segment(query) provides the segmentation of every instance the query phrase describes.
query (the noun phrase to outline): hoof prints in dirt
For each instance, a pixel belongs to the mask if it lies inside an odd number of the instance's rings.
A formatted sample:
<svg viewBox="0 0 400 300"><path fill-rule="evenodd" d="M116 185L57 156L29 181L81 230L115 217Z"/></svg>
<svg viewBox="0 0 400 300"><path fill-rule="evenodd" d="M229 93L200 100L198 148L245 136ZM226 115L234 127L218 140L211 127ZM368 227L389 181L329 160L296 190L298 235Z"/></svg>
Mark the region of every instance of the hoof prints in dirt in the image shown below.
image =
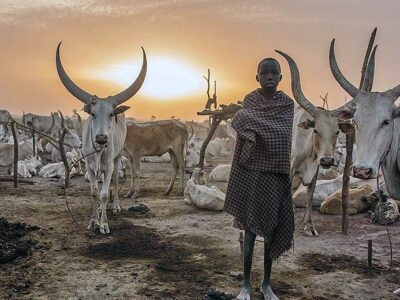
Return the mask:
<svg viewBox="0 0 400 300"><path fill-rule="evenodd" d="M20 257L27 256L30 252L31 247L37 242L28 239L21 239L25 236L31 231L39 229L38 227L26 225L25 223L9 223L5 218L0 218L0 264L6 263L14 260Z"/></svg>
<svg viewBox="0 0 400 300"><path fill-rule="evenodd" d="M215 269L226 269L229 258L224 259L219 251L214 251L212 247L212 241L190 236L169 237L167 242L161 234L150 228L138 226L125 222L114 227L111 235L105 242L104 239L92 241L88 248L83 251L85 256L110 261L110 259L147 259L147 269L143 279L144 286L136 292L151 299L182 299L202 299L211 285L210 279Z"/></svg>

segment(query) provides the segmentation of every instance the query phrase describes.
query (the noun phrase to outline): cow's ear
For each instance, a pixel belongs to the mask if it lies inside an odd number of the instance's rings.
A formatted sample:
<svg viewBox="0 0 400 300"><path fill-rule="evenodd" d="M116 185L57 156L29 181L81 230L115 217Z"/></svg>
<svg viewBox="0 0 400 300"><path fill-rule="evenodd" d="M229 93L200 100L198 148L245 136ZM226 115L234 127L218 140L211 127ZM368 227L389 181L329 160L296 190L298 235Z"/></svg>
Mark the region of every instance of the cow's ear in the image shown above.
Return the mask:
<svg viewBox="0 0 400 300"><path fill-rule="evenodd" d="M395 107L397 108L393 111L392 116L393 119L400 117L400 105L399 107Z"/></svg>
<svg viewBox="0 0 400 300"><path fill-rule="evenodd" d="M341 120L348 120L353 118L356 109L355 108L355 107L346 105L344 108L333 110L331 114L331 117L335 117Z"/></svg>
<svg viewBox="0 0 400 300"><path fill-rule="evenodd" d="M315 122L311 120L308 119L298 124L297 126L303 129L305 129L314 128L315 126Z"/></svg>
<svg viewBox="0 0 400 300"><path fill-rule="evenodd" d="M114 115L117 115L123 113L131 107L122 105L117 107L114 110Z"/></svg>
<svg viewBox="0 0 400 300"><path fill-rule="evenodd" d="M83 111L89 114L91 114L91 110L89 105L85 104L83 108Z"/></svg>

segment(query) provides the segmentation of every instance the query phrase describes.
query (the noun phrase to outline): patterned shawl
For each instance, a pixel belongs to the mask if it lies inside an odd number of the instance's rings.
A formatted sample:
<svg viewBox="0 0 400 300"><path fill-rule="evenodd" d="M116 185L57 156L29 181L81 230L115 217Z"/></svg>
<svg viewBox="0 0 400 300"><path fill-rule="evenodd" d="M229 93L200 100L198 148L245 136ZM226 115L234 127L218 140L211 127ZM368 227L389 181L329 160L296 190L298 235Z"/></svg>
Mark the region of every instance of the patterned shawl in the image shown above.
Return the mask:
<svg viewBox="0 0 400 300"><path fill-rule="evenodd" d="M262 95L260 87L246 96L244 100L242 109L236 113L231 123L232 127L236 130L238 138L235 151L238 151L239 163L242 167L252 170L263 172L279 173L290 174L290 162L292 131L294 111L294 103L287 95L280 91L272 99L267 99Z"/></svg>

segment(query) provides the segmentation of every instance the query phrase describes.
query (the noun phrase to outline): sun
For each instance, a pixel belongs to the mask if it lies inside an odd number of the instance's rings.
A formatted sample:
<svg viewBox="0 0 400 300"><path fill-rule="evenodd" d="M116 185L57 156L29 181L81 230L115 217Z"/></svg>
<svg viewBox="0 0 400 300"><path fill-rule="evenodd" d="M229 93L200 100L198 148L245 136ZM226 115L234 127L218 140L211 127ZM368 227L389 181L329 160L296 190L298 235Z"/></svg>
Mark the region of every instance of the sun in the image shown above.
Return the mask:
<svg viewBox="0 0 400 300"><path fill-rule="evenodd" d="M174 98L181 98L189 95L193 95L204 91L204 81L201 72L197 70L193 67L179 59L167 56L148 56L148 66L146 78L143 85L140 90L140 94L147 97L163 100ZM111 81L125 88L131 84L139 73L143 61L136 59L109 65L101 71L96 71L95 74L98 79L107 80Z"/></svg>

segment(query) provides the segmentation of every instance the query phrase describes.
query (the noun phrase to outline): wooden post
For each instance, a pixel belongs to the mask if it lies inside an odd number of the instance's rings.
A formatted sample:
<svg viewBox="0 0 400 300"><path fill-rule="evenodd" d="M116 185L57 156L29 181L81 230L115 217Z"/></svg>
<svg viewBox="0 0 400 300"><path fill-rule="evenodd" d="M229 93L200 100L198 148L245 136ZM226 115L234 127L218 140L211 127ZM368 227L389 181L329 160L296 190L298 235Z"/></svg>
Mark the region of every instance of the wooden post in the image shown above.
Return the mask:
<svg viewBox="0 0 400 300"><path fill-rule="evenodd" d="M36 145L35 136L34 125L34 121L35 117L34 116L32 123L32 133L33 149L33 155L35 158L37 154L36 153Z"/></svg>
<svg viewBox="0 0 400 300"><path fill-rule="evenodd" d="M350 173L352 162L352 156L354 140L354 132L353 131L346 133L346 158L343 176L342 199L342 234L348 235L348 231L349 223L348 216L349 198L348 200L349 191Z"/></svg>
<svg viewBox="0 0 400 300"><path fill-rule="evenodd" d="M59 141L59 149L62 160L64 165L65 171L65 176L64 187L66 190L69 186L69 180L70 174L69 165L67 159L65 150L64 143L65 136L67 132L67 128L65 127L65 123L64 118L61 112L59 111L61 118L61 133Z"/></svg>
<svg viewBox="0 0 400 300"><path fill-rule="evenodd" d="M14 176L14 188L18 188L19 187L18 176L18 142L17 135L16 122L13 120L12 119L11 128L14 141L14 165L13 169L14 173L13 178Z"/></svg>
<svg viewBox="0 0 400 300"><path fill-rule="evenodd" d="M372 268L372 240L368 240L368 269L371 270Z"/></svg>
<svg viewBox="0 0 400 300"><path fill-rule="evenodd" d="M203 142L200 152L200 156L198 166L201 170L202 169L204 168L204 164L205 152L208 145L218 126L221 123L222 119L215 115L212 115L211 117L212 121L211 126L209 130L208 134L206 138Z"/></svg>

